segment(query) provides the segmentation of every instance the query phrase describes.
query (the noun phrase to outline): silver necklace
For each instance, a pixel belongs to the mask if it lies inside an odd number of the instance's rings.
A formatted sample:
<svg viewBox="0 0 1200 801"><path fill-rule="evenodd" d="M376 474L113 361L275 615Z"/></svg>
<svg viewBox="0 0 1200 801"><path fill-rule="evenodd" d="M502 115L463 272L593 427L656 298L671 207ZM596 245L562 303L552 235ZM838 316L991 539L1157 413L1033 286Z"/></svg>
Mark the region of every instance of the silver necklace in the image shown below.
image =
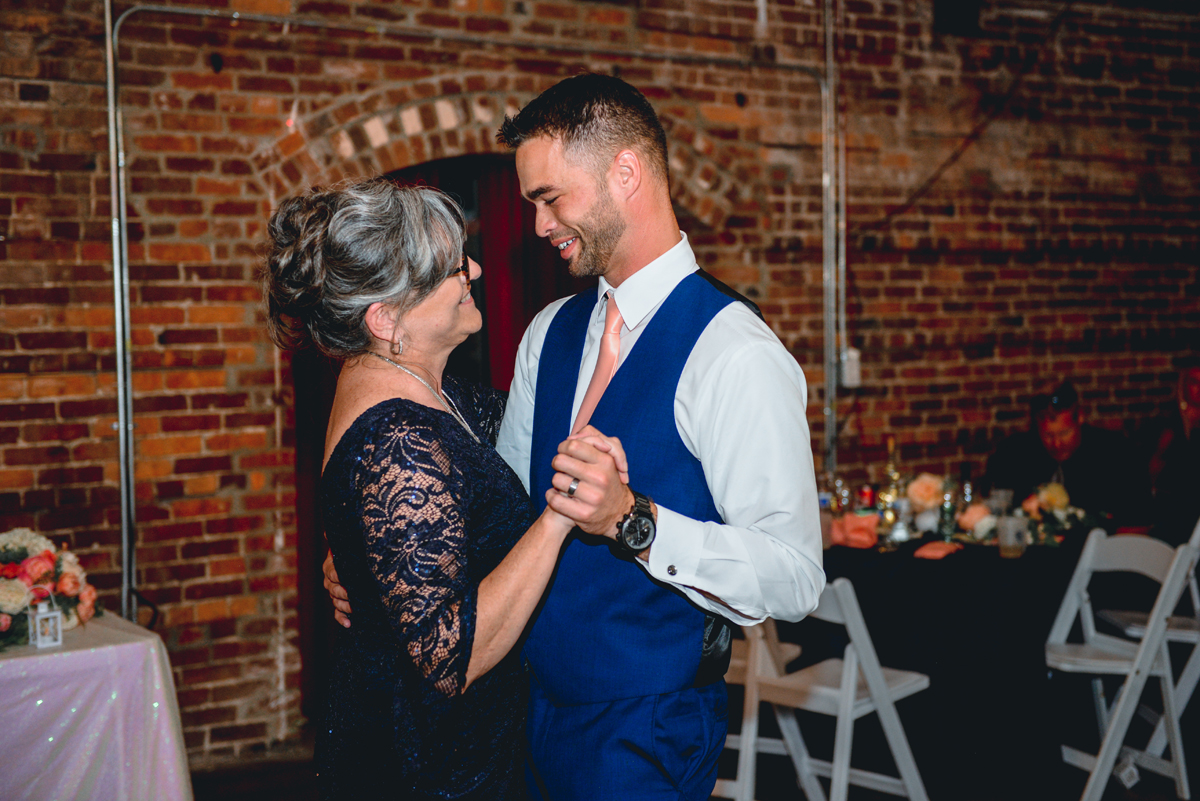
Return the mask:
<svg viewBox="0 0 1200 801"><path fill-rule="evenodd" d="M427 388L439 403L453 418L457 420L477 444L482 443L472 430L454 404L452 399L448 396L444 399L432 386L417 374L399 363L374 351L368 351L373 355L406 373Z"/></svg>

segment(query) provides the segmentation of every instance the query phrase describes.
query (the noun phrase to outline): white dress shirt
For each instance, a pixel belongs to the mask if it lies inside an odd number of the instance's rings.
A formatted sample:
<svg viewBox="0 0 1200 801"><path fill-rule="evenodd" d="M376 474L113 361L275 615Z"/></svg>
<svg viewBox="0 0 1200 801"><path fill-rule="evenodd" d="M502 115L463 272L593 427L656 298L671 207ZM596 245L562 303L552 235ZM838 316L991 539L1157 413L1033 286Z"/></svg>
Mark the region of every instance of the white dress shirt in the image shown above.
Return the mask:
<svg viewBox="0 0 1200 801"><path fill-rule="evenodd" d="M700 336L683 369L674 400L676 428L687 449L701 462L706 482L724 524L696 521L658 505L657 534L646 562L634 560L655 578L677 587L698 606L747 626L769 617L795 621L814 610L825 584L816 484L805 410L807 390L802 370L769 328L741 303L733 302L718 313ZM685 235L676 246L614 288L600 277L595 310L588 328L571 416L574 421L594 369L605 318L604 293L611 290L624 320L619 358L622 362L661 305L678 283L698 268ZM541 311L526 330L518 351L507 408L498 437L497 450L528 487L534 404L540 354L549 325L566 299L560 299ZM701 590L721 599L722 603L706 597Z"/></svg>

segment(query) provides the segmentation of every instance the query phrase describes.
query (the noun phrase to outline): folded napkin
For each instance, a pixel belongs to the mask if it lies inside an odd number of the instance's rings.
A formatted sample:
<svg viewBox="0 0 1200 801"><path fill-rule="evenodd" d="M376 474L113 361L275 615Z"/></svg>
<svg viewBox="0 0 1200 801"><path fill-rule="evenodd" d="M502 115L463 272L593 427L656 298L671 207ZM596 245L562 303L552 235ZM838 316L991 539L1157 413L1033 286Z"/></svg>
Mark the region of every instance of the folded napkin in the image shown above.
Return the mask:
<svg viewBox="0 0 1200 801"><path fill-rule="evenodd" d="M955 542L935 541L926 544L917 549L914 553L914 557L928 559L941 559L948 555L960 550L964 547L962 543Z"/></svg>
<svg viewBox="0 0 1200 801"><path fill-rule="evenodd" d="M831 538L831 544L863 549L875 547L878 541L877 531L879 515L873 513L868 515L849 514L834 519L832 523Z"/></svg>

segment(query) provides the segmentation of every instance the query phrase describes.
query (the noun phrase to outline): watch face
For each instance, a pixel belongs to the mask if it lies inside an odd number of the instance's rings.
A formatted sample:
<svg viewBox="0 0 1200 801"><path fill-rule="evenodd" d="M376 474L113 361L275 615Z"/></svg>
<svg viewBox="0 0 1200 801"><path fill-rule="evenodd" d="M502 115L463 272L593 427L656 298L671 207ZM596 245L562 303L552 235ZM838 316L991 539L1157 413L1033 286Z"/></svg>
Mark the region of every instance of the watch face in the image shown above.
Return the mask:
<svg viewBox="0 0 1200 801"><path fill-rule="evenodd" d="M626 545L631 549L637 551L643 550L652 542L655 532L654 522L650 519L643 517L633 517L626 525L623 530L622 535Z"/></svg>

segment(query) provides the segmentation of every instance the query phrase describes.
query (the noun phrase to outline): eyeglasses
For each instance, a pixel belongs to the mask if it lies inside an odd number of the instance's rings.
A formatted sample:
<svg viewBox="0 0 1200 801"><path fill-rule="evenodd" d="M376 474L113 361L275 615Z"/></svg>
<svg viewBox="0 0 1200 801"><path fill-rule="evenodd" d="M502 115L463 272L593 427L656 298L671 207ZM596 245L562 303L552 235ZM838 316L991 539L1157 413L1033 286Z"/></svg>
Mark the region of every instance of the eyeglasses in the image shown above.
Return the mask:
<svg viewBox="0 0 1200 801"><path fill-rule="evenodd" d="M465 288L469 291L471 287L470 267L467 254L463 251L462 260L459 268L448 275L447 279L451 278L455 276L460 276Z"/></svg>

